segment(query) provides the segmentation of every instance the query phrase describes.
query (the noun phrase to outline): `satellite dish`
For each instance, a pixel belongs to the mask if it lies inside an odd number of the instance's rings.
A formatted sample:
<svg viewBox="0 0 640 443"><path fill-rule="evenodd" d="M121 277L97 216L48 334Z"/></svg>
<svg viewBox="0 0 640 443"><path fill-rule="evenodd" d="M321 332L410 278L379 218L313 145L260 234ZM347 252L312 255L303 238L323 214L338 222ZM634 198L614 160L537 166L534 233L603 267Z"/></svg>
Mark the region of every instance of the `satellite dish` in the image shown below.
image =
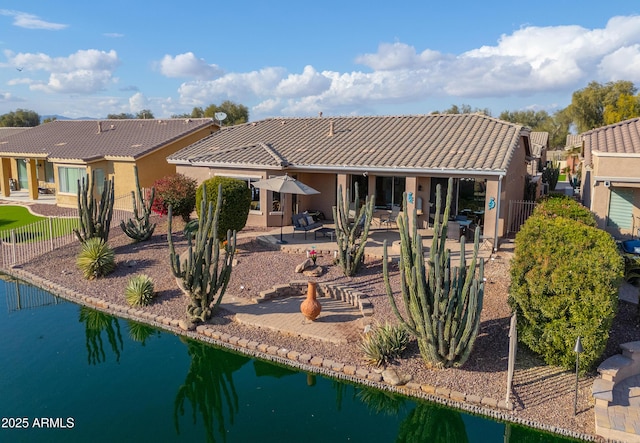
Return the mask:
<svg viewBox="0 0 640 443"><path fill-rule="evenodd" d="M226 113L222 112L216 112L214 115L215 119L221 122L226 119L227 115Z"/></svg>

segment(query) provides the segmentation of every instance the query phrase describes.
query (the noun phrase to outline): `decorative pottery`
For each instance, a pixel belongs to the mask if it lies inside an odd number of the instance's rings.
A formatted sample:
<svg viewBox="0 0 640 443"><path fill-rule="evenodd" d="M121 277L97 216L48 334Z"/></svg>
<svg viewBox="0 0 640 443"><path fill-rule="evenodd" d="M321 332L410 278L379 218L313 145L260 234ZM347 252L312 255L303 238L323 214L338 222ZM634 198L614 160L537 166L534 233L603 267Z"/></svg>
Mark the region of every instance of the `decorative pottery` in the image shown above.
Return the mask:
<svg viewBox="0 0 640 443"><path fill-rule="evenodd" d="M308 282L308 287L307 296L305 300L301 303L300 308L303 315L308 319L312 321L316 319L319 315L322 309L321 304L317 301L316 294L316 290L317 282Z"/></svg>

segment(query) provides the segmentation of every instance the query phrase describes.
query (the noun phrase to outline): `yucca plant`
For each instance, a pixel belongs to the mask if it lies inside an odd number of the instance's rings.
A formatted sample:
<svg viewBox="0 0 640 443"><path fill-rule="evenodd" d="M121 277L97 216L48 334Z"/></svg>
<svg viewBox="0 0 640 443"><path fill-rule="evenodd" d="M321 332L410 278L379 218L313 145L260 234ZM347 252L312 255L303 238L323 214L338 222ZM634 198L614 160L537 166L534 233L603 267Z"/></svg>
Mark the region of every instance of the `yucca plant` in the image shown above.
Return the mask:
<svg viewBox="0 0 640 443"><path fill-rule="evenodd" d="M154 284L152 279L148 276L144 274L140 274L130 278L125 289L125 300L132 306L146 306L151 303L155 295Z"/></svg>
<svg viewBox="0 0 640 443"><path fill-rule="evenodd" d="M377 326L372 328L369 332L362 336L360 347L365 355L365 359L367 363L379 367L400 356L407 346L410 338L408 331L401 325L393 325L386 323L382 326Z"/></svg>
<svg viewBox="0 0 640 443"><path fill-rule="evenodd" d="M115 269L115 254L108 244L100 238L93 237L86 240L81 246L81 250L77 258L76 263L80 270L82 271L85 278L90 280L107 275Z"/></svg>

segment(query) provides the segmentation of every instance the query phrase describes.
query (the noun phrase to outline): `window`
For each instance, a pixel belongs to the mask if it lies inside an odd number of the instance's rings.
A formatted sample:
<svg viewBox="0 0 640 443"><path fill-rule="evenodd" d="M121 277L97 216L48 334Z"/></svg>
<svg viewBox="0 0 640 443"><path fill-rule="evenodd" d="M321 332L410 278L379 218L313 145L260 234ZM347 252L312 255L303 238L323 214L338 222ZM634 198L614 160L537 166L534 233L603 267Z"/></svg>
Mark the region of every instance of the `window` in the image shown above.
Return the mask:
<svg viewBox="0 0 640 443"><path fill-rule="evenodd" d="M376 179L376 191L375 195L376 199L375 207L391 209L394 207L402 205L402 196L405 190L406 181L405 177L386 177L378 176Z"/></svg>
<svg viewBox="0 0 640 443"><path fill-rule="evenodd" d="M58 167L58 172L60 184L60 192L65 193L71 193L76 194L78 190L78 181L84 178L86 179L86 168L68 167Z"/></svg>
<svg viewBox="0 0 640 443"><path fill-rule="evenodd" d="M216 175L232 178L239 180L245 181L251 192L251 196L250 211L260 211L261 209L260 202L261 190L252 185L257 182L262 178L258 177L236 176L233 175L219 174Z"/></svg>
<svg viewBox="0 0 640 443"><path fill-rule="evenodd" d="M97 193L101 195L104 190L104 185L105 175L103 170L98 168L93 170L94 175L93 176L95 181L94 185L97 191Z"/></svg>

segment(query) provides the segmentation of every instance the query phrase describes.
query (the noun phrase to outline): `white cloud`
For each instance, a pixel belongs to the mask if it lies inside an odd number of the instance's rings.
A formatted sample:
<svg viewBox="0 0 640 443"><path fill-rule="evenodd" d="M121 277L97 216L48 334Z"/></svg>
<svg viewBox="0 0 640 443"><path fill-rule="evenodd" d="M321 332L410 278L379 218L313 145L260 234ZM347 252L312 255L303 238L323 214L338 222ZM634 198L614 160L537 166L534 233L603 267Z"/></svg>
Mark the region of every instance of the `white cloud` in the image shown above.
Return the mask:
<svg viewBox="0 0 640 443"><path fill-rule="evenodd" d="M38 81L31 79L21 79L23 83L30 82L31 89L51 93L90 93L105 89L110 84L116 81L112 74L120 63L117 54L114 50L107 52L94 49L80 50L66 57L52 57L43 53L21 53L15 54L10 51L5 51L5 55L9 61L9 65L19 67L25 73L37 71L44 71L50 73L47 81Z"/></svg>
<svg viewBox="0 0 640 443"><path fill-rule="evenodd" d="M279 82L275 92L279 97L295 97L302 94L306 95L311 94L318 94L328 89L331 85L331 80L325 76L319 73L311 66L305 66L303 73L299 75L291 74Z"/></svg>
<svg viewBox="0 0 640 443"><path fill-rule="evenodd" d="M103 33L103 36L110 38L120 38L124 37L124 34L118 33Z"/></svg>
<svg viewBox="0 0 640 443"><path fill-rule="evenodd" d="M621 48L608 55L603 57L602 61L598 67L601 76L609 81L614 81L624 79L636 83L640 82L640 43L634 45Z"/></svg>
<svg viewBox="0 0 640 443"><path fill-rule="evenodd" d="M14 18L13 25L19 27L30 29L57 30L67 29L68 25L49 22L41 19L35 15L19 11L0 9L0 15L12 17Z"/></svg>
<svg viewBox="0 0 640 443"><path fill-rule="evenodd" d="M207 64L203 59L199 59L191 52L177 55L174 57L166 54L160 62L160 72L167 77L178 78L193 78L201 80L207 80L216 78L224 73L218 66Z"/></svg>
<svg viewBox="0 0 640 443"><path fill-rule="evenodd" d="M129 108L131 113L136 113L144 109L149 109L149 102L143 93L138 92L129 98Z"/></svg>
<svg viewBox="0 0 640 443"><path fill-rule="evenodd" d="M384 43L379 45L377 54L367 54L356 57L356 62L367 66L375 70L392 70L425 67L443 57L439 52L427 49L418 55L414 47L398 42L392 44Z"/></svg>

